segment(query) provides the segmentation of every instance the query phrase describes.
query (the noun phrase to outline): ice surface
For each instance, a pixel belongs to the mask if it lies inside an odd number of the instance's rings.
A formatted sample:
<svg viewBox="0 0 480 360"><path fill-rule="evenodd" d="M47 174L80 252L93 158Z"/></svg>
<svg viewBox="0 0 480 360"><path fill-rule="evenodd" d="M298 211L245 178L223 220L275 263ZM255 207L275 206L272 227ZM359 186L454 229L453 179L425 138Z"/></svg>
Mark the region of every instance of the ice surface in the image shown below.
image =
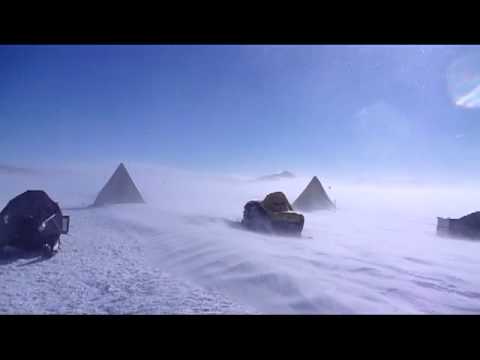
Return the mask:
<svg viewBox="0 0 480 360"><path fill-rule="evenodd" d="M47 261L1 258L0 263L0 313L182 313L186 312L225 313L402 313L480 313L479 242L440 238L435 235L436 217L458 217L479 209L480 191L463 187L423 187L401 186L377 187L343 185L317 174L268 182L253 182L231 177L224 177L127 164L128 170L148 204L120 205L95 209L80 209L85 205L90 204L114 168L59 173L50 177L35 175L12 175L0 177L2 204L26 189L43 188L66 209L65 213L71 216L70 235L64 238L63 247L58 255ZM238 226L244 202L254 199L262 200L268 192L283 191L292 202L304 188L312 175L318 175L328 194L337 204L337 211L321 211L305 214L305 226L302 238L277 237L245 231Z"/></svg>

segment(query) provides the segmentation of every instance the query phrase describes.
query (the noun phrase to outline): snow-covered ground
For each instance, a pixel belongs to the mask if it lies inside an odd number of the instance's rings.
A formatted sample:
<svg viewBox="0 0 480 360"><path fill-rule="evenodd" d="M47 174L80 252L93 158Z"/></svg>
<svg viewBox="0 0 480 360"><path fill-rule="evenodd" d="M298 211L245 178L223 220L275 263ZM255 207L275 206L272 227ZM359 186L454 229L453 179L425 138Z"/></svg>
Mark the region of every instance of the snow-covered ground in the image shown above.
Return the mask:
<svg viewBox="0 0 480 360"><path fill-rule="evenodd" d="M244 203L251 199L261 199L270 191L284 191L292 202L311 179L303 177L266 182L253 182L240 178L189 173L182 171L125 164L148 204L142 205L123 205L94 209L80 209L91 202L114 168L55 173L50 179L44 175L9 175L0 177L0 199L2 206L12 197L27 189L44 189L65 208L64 212L71 216L71 235L64 237L62 251L51 260L42 261L14 256L0 259L0 313L7 313L355 313L480 313L480 242L440 238L435 235L436 216L458 217L479 209L480 191L466 188L390 186L382 188L340 185L317 174L338 207L338 211L308 213L302 238L277 237L245 231L238 226Z"/></svg>
<svg viewBox="0 0 480 360"><path fill-rule="evenodd" d="M93 212L77 210L68 212L72 216L71 235L64 238L62 249L55 257L46 260L34 254L20 254L14 249L9 249L0 259L0 314L137 314L195 314L199 313L228 314L240 314L252 312L244 306L239 306L226 297L217 292L204 290L187 281L181 280L144 261L146 252L138 238L145 234L139 229L113 221L107 216Z"/></svg>

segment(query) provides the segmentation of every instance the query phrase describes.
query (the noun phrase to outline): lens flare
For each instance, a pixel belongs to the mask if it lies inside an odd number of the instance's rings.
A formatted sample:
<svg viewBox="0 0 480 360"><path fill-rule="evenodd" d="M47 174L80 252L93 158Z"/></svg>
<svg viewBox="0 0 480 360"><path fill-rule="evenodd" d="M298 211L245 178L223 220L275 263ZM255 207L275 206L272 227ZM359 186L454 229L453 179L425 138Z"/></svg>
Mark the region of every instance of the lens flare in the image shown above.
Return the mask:
<svg viewBox="0 0 480 360"><path fill-rule="evenodd" d="M451 97L456 106L471 109L476 108L480 108L480 54L464 56L452 63L448 69L447 74L448 89Z"/></svg>

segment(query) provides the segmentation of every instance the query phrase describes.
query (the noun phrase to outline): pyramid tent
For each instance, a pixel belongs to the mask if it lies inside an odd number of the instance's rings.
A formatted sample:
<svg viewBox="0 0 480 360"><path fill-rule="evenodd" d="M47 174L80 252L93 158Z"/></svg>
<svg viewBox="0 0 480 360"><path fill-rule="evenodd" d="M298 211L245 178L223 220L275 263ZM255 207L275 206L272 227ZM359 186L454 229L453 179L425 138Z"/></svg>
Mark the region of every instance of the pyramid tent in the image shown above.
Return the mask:
<svg viewBox="0 0 480 360"><path fill-rule="evenodd" d="M310 182L304 190L295 201L292 208L304 211L310 211L324 209L335 209L335 204L331 201L318 178L315 175Z"/></svg>
<svg viewBox="0 0 480 360"><path fill-rule="evenodd" d="M135 185L123 163L121 163L108 181L98 195L93 205L94 206L100 206L108 204L137 203L145 203L144 199Z"/></svg>

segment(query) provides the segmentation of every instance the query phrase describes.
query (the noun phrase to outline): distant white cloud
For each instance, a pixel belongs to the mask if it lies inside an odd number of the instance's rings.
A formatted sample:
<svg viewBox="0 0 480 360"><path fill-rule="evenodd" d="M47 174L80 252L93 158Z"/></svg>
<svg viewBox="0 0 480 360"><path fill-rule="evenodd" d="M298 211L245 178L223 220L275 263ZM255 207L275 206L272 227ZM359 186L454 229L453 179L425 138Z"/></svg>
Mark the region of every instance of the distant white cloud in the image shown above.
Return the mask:
<svg viewBox="0 0 480 360"><path fill-rule="evenodd" d="M466 135L462 134L456 134L455 137L456 139L460 139L464 137Z"/></svg>

